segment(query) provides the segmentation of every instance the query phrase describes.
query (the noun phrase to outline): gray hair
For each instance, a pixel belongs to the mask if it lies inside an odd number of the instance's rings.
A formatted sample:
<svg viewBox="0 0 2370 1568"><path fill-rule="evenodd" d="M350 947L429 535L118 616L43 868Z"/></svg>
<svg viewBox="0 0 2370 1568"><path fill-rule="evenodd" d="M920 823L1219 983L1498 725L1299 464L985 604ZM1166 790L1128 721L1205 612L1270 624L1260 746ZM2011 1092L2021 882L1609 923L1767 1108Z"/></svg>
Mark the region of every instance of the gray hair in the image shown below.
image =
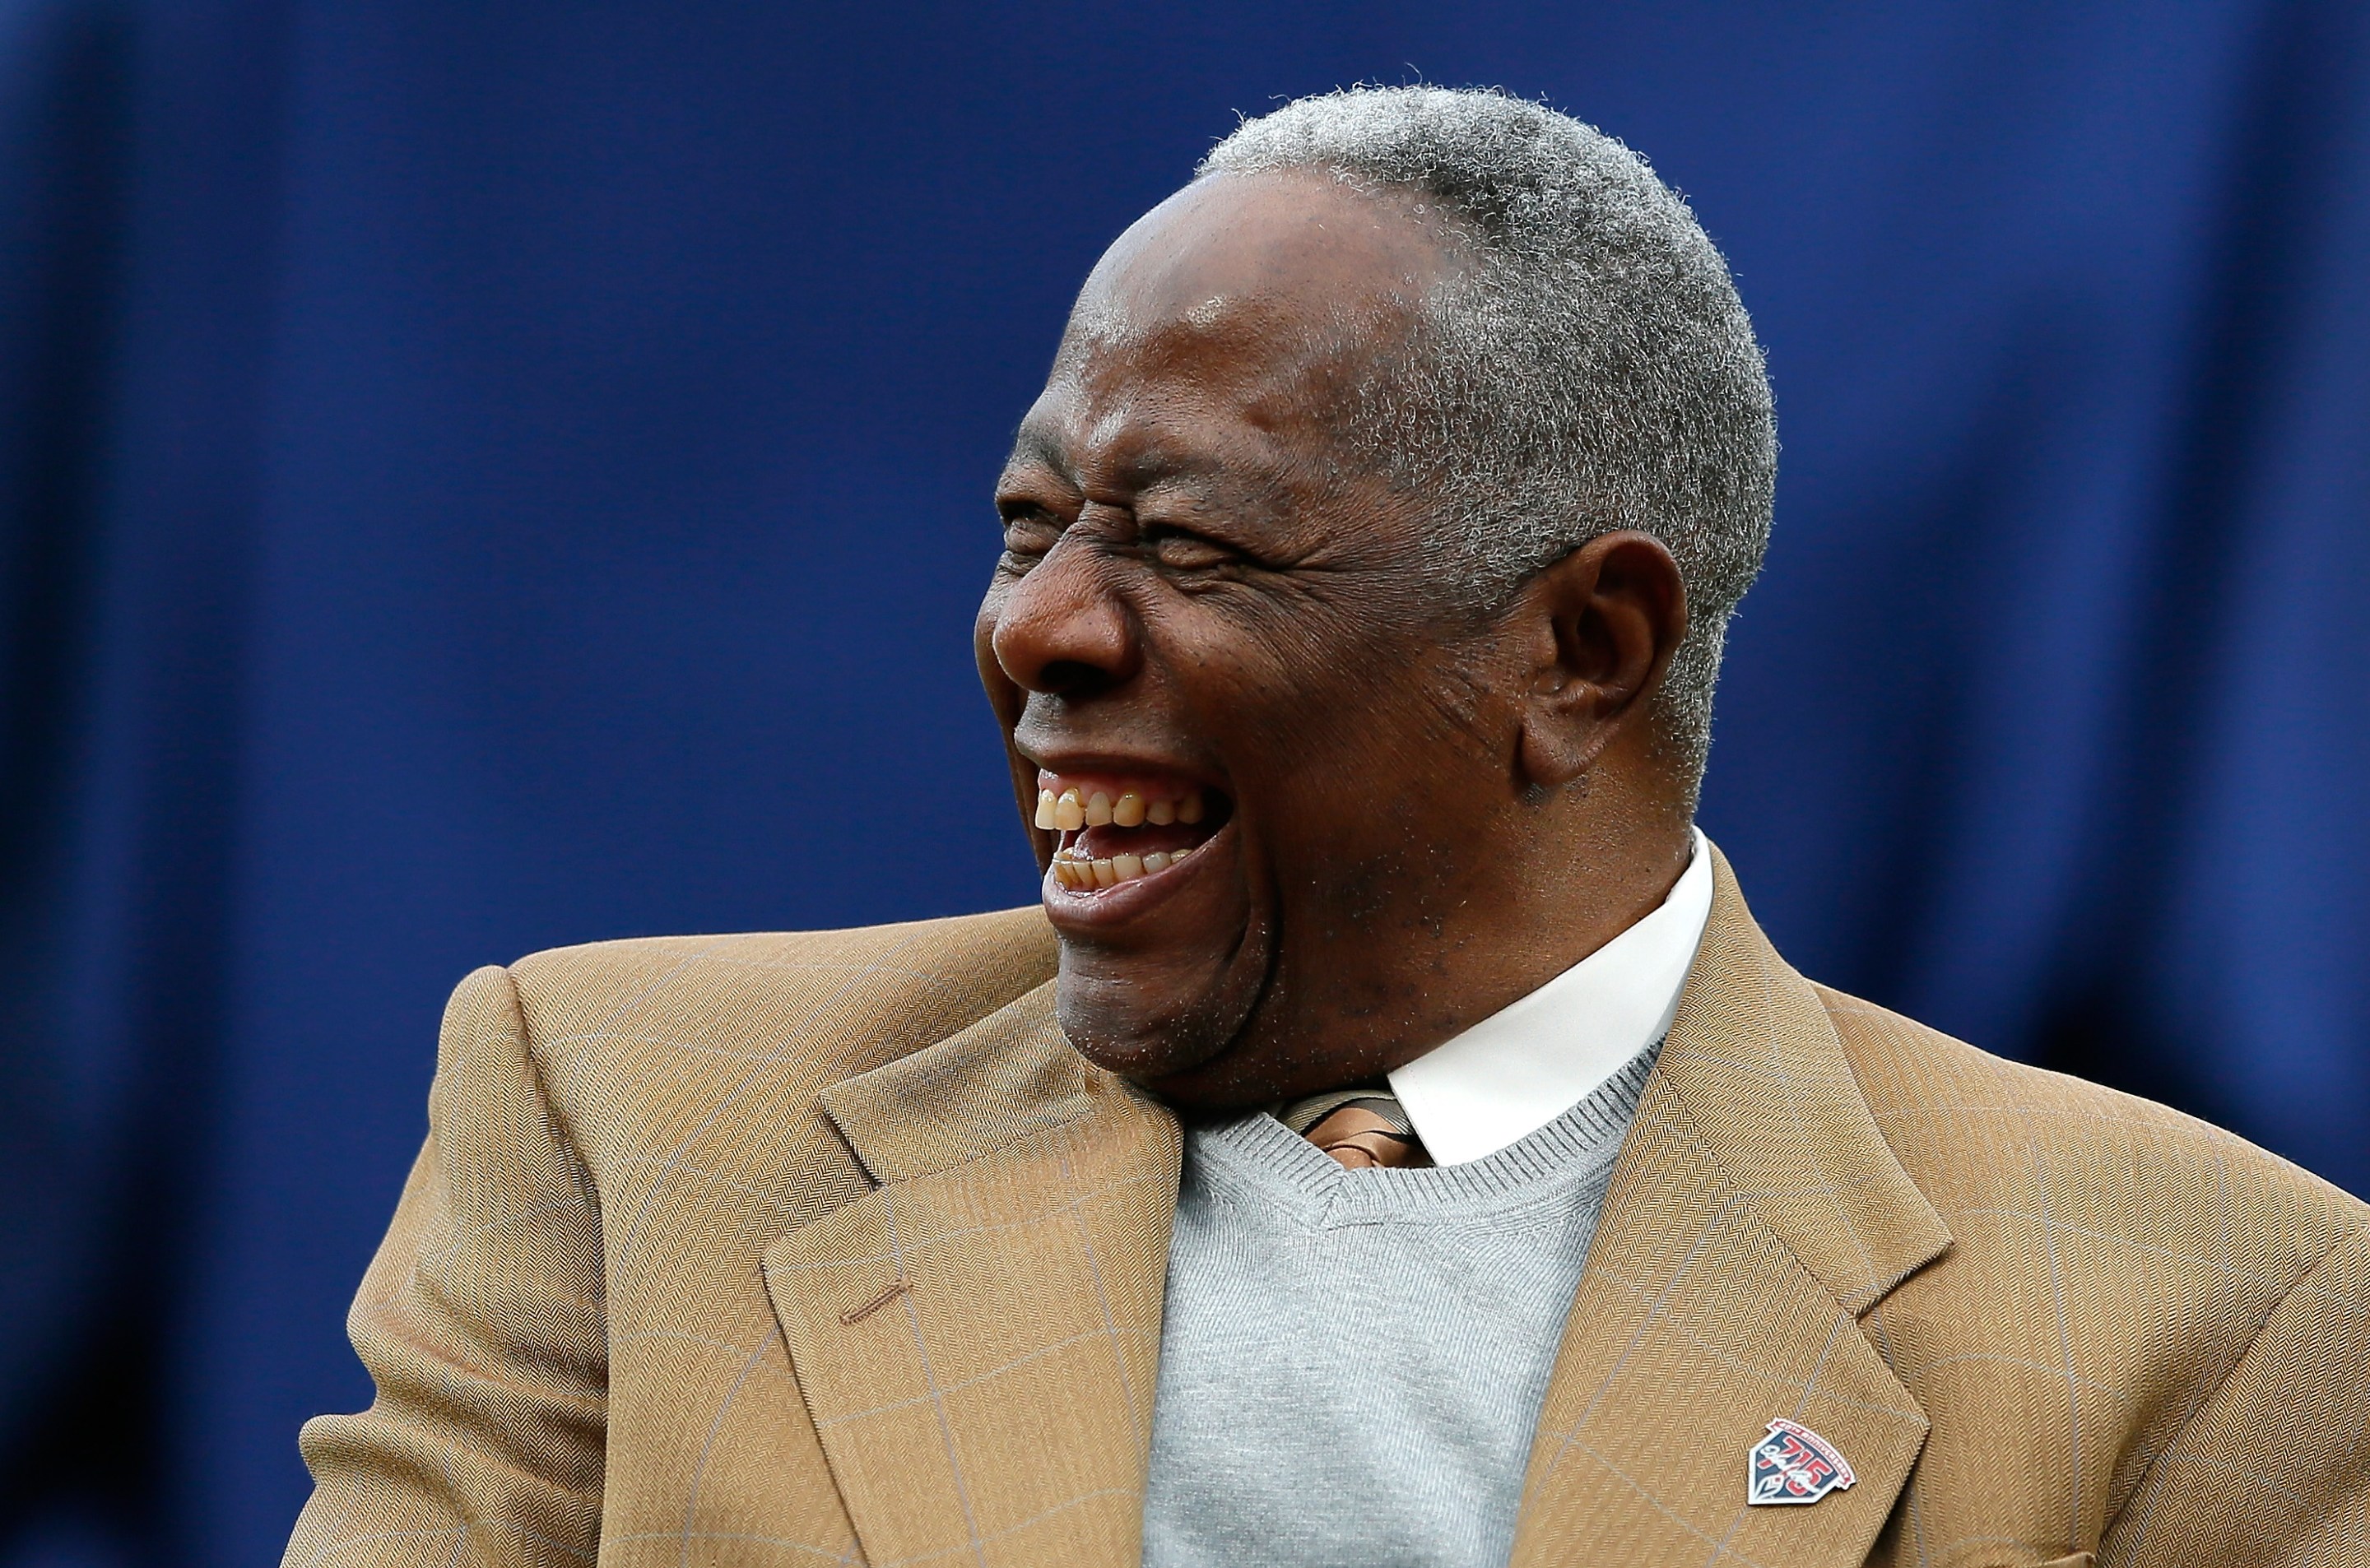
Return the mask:
<svg viewBox="0 0 2370 1568"><path fill-rule="evenodd" d="M1648 532L1669 548L1683 573L1692 623L1656 698L1662 729L1693 795L1703 771L1726 624L1758 571L1769 539L1776 464L1775 418L1763 357L1724 260L1681 198L1620 142L1569 117L1501 90L1357 87L1301 99L1241 125L1203 158L1194 177L1315 170L1372 191L1403 193L1445 225L1469 264L1421 304L1415 338L1350 425L1351 438L1398 484L1440 497L1442 533L1478 607L1499 605L1524 578L1594 537L1621 528Z"/></svg>

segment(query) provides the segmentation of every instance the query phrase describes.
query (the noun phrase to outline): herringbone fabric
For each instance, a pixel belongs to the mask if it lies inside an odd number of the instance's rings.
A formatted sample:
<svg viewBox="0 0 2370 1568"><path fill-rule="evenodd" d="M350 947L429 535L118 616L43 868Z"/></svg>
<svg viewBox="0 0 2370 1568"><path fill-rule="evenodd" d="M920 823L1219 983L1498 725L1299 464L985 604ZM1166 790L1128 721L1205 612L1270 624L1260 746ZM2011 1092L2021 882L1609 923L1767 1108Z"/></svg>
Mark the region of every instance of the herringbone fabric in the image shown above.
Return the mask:
<svg viewBox="0 0 2370 1568"><path fill-rule="evenodd" d="M1051 1015L1052 939L1034 910L863 932L603 944L472 975L448 1010L427 1143L351 1321L379 1394L370 1412L309 1423L302 1445L318 1485L288 1551L290 1564L1131 1563L1136 1553L1179 1133L1169 1113L1070 1051ZM1616 1171L1542 1413L1513 1552L1516 1563L2370 1564L2370 1208L2237 1139L2157 1106L1998 1059L1797 977L1767 946L1720 860L1712 922ZM1745 1507L1747 1450L1777 1415L1812 1426L1847 1456L1858 1481L1808 1507Z"/></svg>

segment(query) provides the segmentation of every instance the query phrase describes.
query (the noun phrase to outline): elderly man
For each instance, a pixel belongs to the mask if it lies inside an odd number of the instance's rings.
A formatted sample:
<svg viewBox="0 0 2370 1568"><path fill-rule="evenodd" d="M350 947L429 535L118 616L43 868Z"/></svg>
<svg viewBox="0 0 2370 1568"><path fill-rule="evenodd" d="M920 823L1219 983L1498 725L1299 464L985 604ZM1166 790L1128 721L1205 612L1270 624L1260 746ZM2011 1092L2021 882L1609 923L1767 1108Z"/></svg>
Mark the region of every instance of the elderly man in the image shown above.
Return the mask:
<svg viewBox="0 0 2370 1568"><path fill-rule="evenodd" d="M428 1142L351 1320L378 1401L305 1433L317 1486L291 1562L1445 1564L2370 1562L2370 1209L2230 1136L2151 1104L2000 1060L1796 975L1758 932L1726 863L1692 826L1725 622L1757 568L1768 531L1776 442L1760 354L1722 261L1682 203L1618 143L1505 95L1406 88L1306 99L1242 127L1096 266L997 489L1006 546L977 622L978 654L1044 876L1041 909L877 930L603 944L471 976L449 1009Z"/></svg>

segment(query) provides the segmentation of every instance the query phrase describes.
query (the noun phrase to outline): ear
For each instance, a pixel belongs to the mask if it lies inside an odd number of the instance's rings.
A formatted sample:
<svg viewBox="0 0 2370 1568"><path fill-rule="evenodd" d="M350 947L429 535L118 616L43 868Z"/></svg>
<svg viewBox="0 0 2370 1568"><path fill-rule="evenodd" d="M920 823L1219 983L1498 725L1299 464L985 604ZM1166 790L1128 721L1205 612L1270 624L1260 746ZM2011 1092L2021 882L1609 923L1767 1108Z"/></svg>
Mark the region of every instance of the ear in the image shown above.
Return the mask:
<svg viewBox="0 0 2370 1568"><path fill-rule="evenodd" d="M1551 790L1579 778L1592 768L1619 733L1647 724L1646 701L1657 688L1689 624L1685 589L1677 564L1662 543L1641 532L1623 531L1596 537L1536 575L1520 592L1513 613L1526 638L1532 665L1524 706L1518 761L1525 784Z"/></svg>

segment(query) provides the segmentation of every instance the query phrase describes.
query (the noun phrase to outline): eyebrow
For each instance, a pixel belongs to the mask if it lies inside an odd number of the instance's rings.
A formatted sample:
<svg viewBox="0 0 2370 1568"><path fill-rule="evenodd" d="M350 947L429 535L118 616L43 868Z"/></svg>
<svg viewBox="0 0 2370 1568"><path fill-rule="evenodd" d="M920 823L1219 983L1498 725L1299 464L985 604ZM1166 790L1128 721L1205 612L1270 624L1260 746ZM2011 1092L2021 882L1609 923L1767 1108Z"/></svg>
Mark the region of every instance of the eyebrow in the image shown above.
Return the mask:
<svg viewBox="0 0 2370 1568"><path fill-rule="evenodd" d="M1207 494L1232 476L1225 464L1202 454L1179 452L1174 448L1156 444L1140 452L1124 469L1124 481L1138 492L1172 486L1185 486ZM1007 467L1030 461L1042 465L1073 483L1079 478L1066 445L1057 434L1041 427L1024 426L1017 431Z"/></svg>

